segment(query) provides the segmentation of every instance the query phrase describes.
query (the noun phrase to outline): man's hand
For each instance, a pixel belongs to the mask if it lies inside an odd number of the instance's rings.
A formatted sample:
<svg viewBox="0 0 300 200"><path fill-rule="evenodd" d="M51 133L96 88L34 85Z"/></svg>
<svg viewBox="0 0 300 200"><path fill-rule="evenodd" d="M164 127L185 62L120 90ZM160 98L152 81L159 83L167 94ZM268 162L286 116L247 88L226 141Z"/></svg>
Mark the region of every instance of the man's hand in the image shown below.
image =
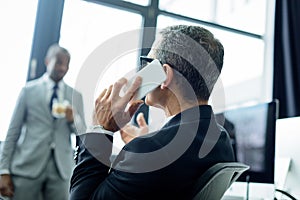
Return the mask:
<svg viewBox="0 0 300 200"><path fill-rule="evenodd" d="M66 107L65 113L65 117L67 121L67 122L72 123L74 122L73 111L72 107L69 105Z"/></svg>
<svg viewBox="0 0 300 200"><path fill-rule="evenodd" d="M143 113L139 113L137 116L137 119L138 127L135 126L130 124L127 125L120 130L121 137L122 139L125 143L126 144L132 140L133 139L139 136L146 135L149 131L149 129L144 117Z"/></svg>
<svg viewBox="0 0 300 200"><path fill-rule="evenodd" d="M2 196L13 197L14 192L13 183L10 175L8 174L2 174L4 175L0 175L0 193Z"/></svg>
<svg viewBox="0 0 300 200"><path fill-rule="evenodd" d="M121 88L128 82L125 78L122 78L108 88L103 91L96 100L95 105L95 109L93 119L93 125L102 125L105 129L110 131L115 132L119 130L125 126L130 120L133 115L144 101L140 100L132 101L132 98L141 84L141 77L137 77L133 83L126 92L123 97L119 96Z"/></svg>

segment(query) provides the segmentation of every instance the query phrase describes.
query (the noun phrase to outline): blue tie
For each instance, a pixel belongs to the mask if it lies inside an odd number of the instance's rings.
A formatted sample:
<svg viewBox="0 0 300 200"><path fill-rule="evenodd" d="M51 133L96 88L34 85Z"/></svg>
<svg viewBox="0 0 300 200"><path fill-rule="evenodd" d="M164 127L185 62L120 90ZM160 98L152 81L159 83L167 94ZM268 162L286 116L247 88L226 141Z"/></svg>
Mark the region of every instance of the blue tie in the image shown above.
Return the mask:
<svg viewBox="0 0 300 200"><path fill-rule="evenodd" d="M54 99L57 99L58 98L57 93L58 85L56 82L53 88L53 92L50 100L49 108L50 106L50 110L52 113L52 107Z"/></svg>

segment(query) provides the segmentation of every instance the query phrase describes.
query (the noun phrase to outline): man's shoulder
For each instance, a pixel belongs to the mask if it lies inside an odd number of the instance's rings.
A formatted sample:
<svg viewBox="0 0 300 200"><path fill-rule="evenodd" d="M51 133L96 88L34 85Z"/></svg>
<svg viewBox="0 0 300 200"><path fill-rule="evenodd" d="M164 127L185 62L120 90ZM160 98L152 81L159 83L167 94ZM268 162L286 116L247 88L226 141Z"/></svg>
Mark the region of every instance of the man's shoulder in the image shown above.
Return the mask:
<svg viewBox="0 0 300 200"><path fill-rule="evenodd" d="M76 95L82 95L81 92L74 87L73 87L66 83L64 83L65 87L65 89L72 92Z"/></svg>
<svg viewBox="0 0 300 200"><path fill-rule="evenodd" d="M24 87L25 88L31 89L32 88L42 86L44 82L42 78L40 77L41 78L34 79L27 82L26 83Z"/></svg>

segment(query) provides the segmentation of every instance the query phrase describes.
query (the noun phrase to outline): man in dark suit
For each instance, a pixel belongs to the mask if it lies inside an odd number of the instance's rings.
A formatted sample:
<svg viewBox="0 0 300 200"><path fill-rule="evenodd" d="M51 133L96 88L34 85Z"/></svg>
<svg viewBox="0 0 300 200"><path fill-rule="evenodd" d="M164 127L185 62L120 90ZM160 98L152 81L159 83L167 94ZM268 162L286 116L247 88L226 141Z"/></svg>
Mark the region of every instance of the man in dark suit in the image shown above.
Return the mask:
<svg viewBox="0 0 300 200"><path fill-rule="evenodd" d="M77 163L72 175L70 192L71 200L88 199L134 199L139 200L152 199L191 199L192 189L198 177L211 166L216 163L235 161L229 136L220 125L216 123L212 108L208 103L210 95L222 69L224 50L222 44L207 30L202 27L179 25L163 29L153 45L147 60L158 59L167 76L166 80L146 96L145 104L163 109L168 119L164 126L158 131L134 138L128 139L128 135L134 135L135 130L139 131L139 128L129 129L126 125L141 104L140 100L134 101L132 98L141 84L141 78L137 77L135 81L127 91L124 96L120 97L119 92L126 83L126 79L122 78L100 94L95 103L94 125L90 131L80 136ZM112 163L110 163L110 157L112 150L113 133L120 130L127 143Z"/></svg>
<svg viewBox="0 0 300 200"><path fill-rule="evenodd" d="M4 144L0 159L0 193L4 196L11 197L15 200L38 200L43 199L48 200L52 199L61 200L65 200L69 198L69 184L72 171L75 164L73 158L73 148L71 144L71 134L86 131L83 107L83 99L81 94L66 84L63 79L69 68L70 56L69 52L64 48L56 44L52 44L49 48L45 57L45 63L47 67L47 72L41 77L27 83L23 88L20 94L12 117ZM65 108L61 107L60 112L55 114L52 109L51 100L58 102L70 102Z"/></svg>

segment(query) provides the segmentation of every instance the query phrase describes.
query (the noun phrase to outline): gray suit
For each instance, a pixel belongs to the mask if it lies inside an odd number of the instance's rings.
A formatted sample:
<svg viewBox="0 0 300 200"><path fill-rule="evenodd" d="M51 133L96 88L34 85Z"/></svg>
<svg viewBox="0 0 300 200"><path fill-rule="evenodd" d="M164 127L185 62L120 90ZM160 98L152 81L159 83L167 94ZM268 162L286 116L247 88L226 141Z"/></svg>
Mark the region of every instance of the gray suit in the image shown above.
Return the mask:
<svg viewBox="0 0 300 200"><path fill-rule="evenodd" d="M27 83L20 93L10 124L6 139L4 143L0 160L0 170L7 169L13 175L29 178L35 178L39 177L47 165L48 162L52 155L60 176L64 180L69 180L74 164L73 155L73 151L70 138L72 132L85 132L86 127L84 118L83 103L82 95L69 86L64 83L64 98L70 102L76 114L75 120L76 128L68 123L65 118L53 119L49 107L49 101L46 97L47 89L45 81L43 77Z"/></svg>

